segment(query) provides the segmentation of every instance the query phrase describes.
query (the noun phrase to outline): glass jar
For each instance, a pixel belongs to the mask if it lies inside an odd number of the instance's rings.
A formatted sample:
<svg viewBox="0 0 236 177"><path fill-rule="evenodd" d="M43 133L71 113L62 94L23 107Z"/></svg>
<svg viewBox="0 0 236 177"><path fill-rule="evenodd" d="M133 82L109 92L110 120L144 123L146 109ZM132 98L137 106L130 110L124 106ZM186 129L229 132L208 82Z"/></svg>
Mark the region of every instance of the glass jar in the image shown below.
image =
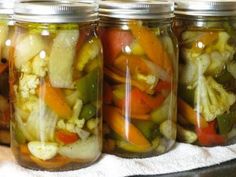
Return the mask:
<svg viewBox="0 0 236 177"><path fill-rule="evenodd" d="M10 120L9 99L9 86L8 82L9 78L8 68L9 54L9 48L11 44L11 39L13 35L13 29L14 23L12 19L14 2L12 1L0 1L0 144L5 144L9 145L10 143Z"/></svg>
<svg viewBox="0 0 236 177"><path fill-rule="evenodd" d="M169 150L175 142L176 136L176 107L177 63L177 43L171 29L171 25L173 14L173 4L169 2L134 2L112 1L101 2L99 10L100 16L99 34L101 38L104 50L104 107L103 111L104 117L103 131L104 135L104 150L105 152L128 158L137 157L146 157L155 156Z"/></svg>
<svg viewBox="0 0 236 177"><path fill-rule="evenodd" d="M101 43L96 33L97 22L98 18L98 5L87 3L71 3L47 2L44 1L40 2L24 2L16 4L14 18L16 21L16 27L10 61L10 79L12 114L11 124L12 134L12 149L18 163L23 166L28 168L54 171L71 170L80 168L88 165L97 160L101 153L102 138L101 121L101 104L102 68L102 52Z"/></svg>
<svg viewBox="0 0 236 177"><path fill-rule="evenodd" d="M184 142L197 144L203 146L211 146L228 144L232 143L236 135L236 49L236 2L228 1L181 1L176 1L176 18L174 28L179 41L180 51L179 77L178 104L178 122L179 124L178 139Z"/></svg>

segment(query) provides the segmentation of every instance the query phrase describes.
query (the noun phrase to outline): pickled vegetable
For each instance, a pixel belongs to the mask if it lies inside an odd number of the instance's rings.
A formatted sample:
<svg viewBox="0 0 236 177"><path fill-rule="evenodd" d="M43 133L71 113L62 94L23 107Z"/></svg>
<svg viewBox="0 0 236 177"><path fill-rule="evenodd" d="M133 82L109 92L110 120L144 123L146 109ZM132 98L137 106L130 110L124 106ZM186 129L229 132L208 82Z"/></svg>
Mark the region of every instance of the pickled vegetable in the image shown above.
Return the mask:
<svg viewBox="0 0 236 177"><path fill-rule="evenodd" d="M228 25L221 26L219 22L206 22L206 26L210 26L209 28L192 26L188 21L181 26L176 26L179 30L180 33L176 34L180 37L180 71L179 89L178 108L178 113L183 118L178 122L183 128L179 128L179 133L183 134L178 136L181 141L207 146L221 145L227 143L227 135L235 126L235 117L236 91L235 86L236 78L234 77L235 67L235 45L230 41L235 41L235 30L229 22L224 22ZM183 135L192 134L192 138L186 139L187 137ZM193 134L197 134L197 139L194 141ZM186 125L183 120L184 118L187 123Z"/></svg>
<svg viewBox="0 0 236 177"><path fill-rule="evenodd" d="M16 26L16 39L13 48L14 54L10 61L15 64L11 69L11 77L12 89L14 93L12 100L14 110L13 129L13 142L14 146L13 151L20 163L31 168L35 168L51 170L61 170L70 169L71 165L81 167L97 159L101 152L101 112L101 101L102 61L101 46L99 38L94 35L94 27L86 24L80 26L76 24L53 25L24 23L26 24ZM42 35L44 30L48 30L49 35ZM95 52L95 54L87 55L90 51ZM91 45L91 40L96 42ZM93 61L97 62L96 66Z"/></svg>
<svg viewBox="0 0 236 177"><path fill-rule="evenodd" d="M9 68L8 70L9 64L9 50L11 43L13 32L13 27L8 20L3 20L3 17L1 17L0 26L0 143L6 144L10 145L10 112L9 107L10 109L9 102L9 82L8 84L9 76Z"/></svg>
<svg viewBox="0 0 236 177"><path fill-rule="evenodd" d="M105 57L104 70L105 77L104 88L104 122L106 129L104 132L104 149L106 152L126 157L145 157L163 153L163 149L168 149L174 143L176 136L176 126L175 122L176 112L176 80L175 59L175 54L168 51L173 51L174 41L165 29L157 28L150 28L139 21L133 21L129 23L129 29L125 30L114 28L105 27L101 29L101 35L104 48ZM163 30L163 34L158 33L159 30ZM164 41L169 41L168 46ZM167 40L162 39L167 38Z"/></svg>

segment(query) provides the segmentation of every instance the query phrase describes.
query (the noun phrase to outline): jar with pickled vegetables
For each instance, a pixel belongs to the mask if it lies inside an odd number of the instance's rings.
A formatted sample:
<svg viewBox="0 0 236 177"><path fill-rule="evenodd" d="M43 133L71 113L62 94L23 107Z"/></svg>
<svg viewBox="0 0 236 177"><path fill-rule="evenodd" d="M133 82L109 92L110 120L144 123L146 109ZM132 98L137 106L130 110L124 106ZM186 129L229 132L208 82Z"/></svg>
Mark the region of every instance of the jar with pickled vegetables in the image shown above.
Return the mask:
<svg viewBox="0 0 236 177"><path fill-rule="evenodd" d="M99 14L101 18L99 26L99 35L101 36L104 52L104 106L103 110L104 120L103 128L104 140L104 151L108 153L129 158L139 157L138 158L155 156L169 150L175 142L176 136L176 117L177 113L176 109L177 105L176 99L177 71L177 43L171 29L171 25L173 14L173 4L169 2L158 2L156 1L142 2L105 1L100 3Z"/></svg>
<svg viewBox="0 0 236 177"><path fill-rule="evenodd" d="M4 0L0 1L0 144L5 144L9 145L10 143L10 124L9 93L9 86L8 82L9 78L8 66L9 56L9 48L11 44L11 39L13 35L13 29L14 23L12 19L13 11L13 7L14 1L2 1Z"/></svg>
<svg viewBox="0 0 236 177"><path fill-rule="evenodd" d="M179 41L180 51L179 77L178 104L178 139L183 142L197 144L203 146L212 146L229 144L235 142L236 132L236 1L223 1L221 2L212 0L208 1L191 1L176 0L176 18L174 28Z"/></svg>
<svg viewBox="0 0 236 177"><path fill-rule="evenodd" d="M10 51L10 85L12 112L11 126L12 134L12 150L19 164L27 168L38 169L53 171L71 170L80 168L88 165L94 162L99 158L102 148L101 112L102 62L102 45L96 32L98 16L98 5L90 3L64 3L45 1L40 2L22 2L16 4L14 18L16 21L13 42L13 46Z"/></svg>

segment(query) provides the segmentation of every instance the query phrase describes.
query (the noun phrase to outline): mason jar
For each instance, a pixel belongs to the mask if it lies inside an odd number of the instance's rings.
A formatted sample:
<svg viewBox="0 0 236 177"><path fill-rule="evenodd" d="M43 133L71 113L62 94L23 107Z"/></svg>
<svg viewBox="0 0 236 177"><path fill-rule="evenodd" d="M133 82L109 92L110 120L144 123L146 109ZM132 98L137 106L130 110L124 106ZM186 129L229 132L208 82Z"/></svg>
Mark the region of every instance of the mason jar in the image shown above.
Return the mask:
<svg viewBox="0 0 236 177"><path fill-rule="evenodd" d="M19 164L27 168L54 171L71 170L80 168L88 165L97 160L101 153L102 132L101 129L101 104L102 68L102 52L101 43L96 33L97 22L98 18L98 5L91 3L84 2L78 3L63 3L48 1L37 2L22 2L16 4L14 18L16 22L16 26L13 44L10 53L10 84L12 113L11 111L12 150Z"/></svg>
<svg viewBox="0 0 236 177"><path fill-rule="evenodd" d="M175 38L171 29L173 14L173 4L169 2L135 2L113 1L105 1L100 3L99 13L100 17L99 32L102 41L104 52L104 106L103 110L104 118L103 130L104 142L104 151L108 153L130 158L135 157L146 157L155 156L163 153L169 150L175 142L176 136L176 107L177 63L177 43Z"/></svg>
<svg viewBox="0 0 236 177"><path fill-rule="evenodd" d="M191 0L187 1L178 0L176 3L176 16L174 28L179 41L180 51L179 73L178 108L178 137L180 141L197 144L203 146L212 146L230 144L235 140L236 132L236 54L236 1L196 1Z"/></svg>
<svg viewBox="0 0 236 177"><path fill-rule="evenodd" d="M14 1L2 1L4 0L0 1L0 144L4 144L9 145L10 143L10 118L9 97L9 86L8 82L9 76L8 67L9 61L9 50L11 43L11 39L13 35L13 29L14 23L12 19Z"/></svg>

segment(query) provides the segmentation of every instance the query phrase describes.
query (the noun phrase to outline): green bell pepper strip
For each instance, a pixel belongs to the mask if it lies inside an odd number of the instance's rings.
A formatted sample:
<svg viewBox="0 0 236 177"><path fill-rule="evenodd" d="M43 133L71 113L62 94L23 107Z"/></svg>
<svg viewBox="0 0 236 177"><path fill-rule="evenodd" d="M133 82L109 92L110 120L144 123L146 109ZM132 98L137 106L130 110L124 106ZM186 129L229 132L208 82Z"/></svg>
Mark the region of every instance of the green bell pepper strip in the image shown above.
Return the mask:
<svg viewBox="0 0 236 177"><path fill-rule="evenodd" d="M100 90L99 89L101 75L101 70L100 72L99 68L96 68L85 76L80 79L77 83L76 86L79 93L79 96L82 100L84 104L97 100L97 98L99 94Z"/></svg>

